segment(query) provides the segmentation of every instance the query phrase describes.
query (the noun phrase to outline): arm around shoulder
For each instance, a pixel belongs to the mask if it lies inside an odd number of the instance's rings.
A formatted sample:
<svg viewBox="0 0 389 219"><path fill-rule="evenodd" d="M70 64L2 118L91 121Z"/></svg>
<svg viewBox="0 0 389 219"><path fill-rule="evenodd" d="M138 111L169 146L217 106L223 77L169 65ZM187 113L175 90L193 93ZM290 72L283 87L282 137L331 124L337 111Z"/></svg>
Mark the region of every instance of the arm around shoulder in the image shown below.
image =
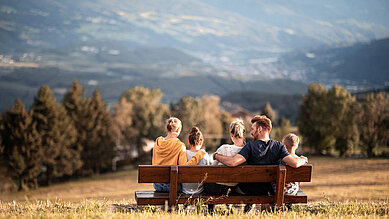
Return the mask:
<svg viewBox="0 0 389 219"><path fill-rule="evenodd" d="M308 159L306 157L302 156L299 157L299 158L291 156L292 155L288 155L286 156L281 160L290 166L296 168L297 168L307 163L308 163Z"/></svg>
<svg viewBox="0 0 389 219"><path fill-rule="evenodd" d="M234 156L233 157L220 155L216 153L215 155L214 153L214 158L220 162L226 165L232 167L237 166L245 162L246 160L242 155L238 154L237 154Z"/></svg>

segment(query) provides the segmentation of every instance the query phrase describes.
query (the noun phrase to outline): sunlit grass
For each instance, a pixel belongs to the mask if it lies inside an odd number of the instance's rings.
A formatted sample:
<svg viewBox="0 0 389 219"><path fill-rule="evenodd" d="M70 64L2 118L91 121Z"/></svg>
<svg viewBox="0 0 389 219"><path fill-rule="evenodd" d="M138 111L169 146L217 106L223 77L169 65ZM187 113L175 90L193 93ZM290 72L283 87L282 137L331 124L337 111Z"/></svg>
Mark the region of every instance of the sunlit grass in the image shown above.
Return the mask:
<svg viewBox="0 0 389 219"><path fill-rule="evenodd" d="M218 208L214 214L207 214L206 211L180 210L168 212L158 207L147 207L139 208L124 201L119 202L91 200L86 200L76 203L57 200L48 201L0 202L0 218L96 218L160 218L196 218L200 217L209 218L270 218L300 218L304 217L315 218L350 218L354 217L365 218L383 218L389 216L389 205L388 201L372 202L321 202L311 205L294 205L291 210L276 210L262 211L255 209L247 214L238 209L231 212L225 211L222 207Z"/></svg>

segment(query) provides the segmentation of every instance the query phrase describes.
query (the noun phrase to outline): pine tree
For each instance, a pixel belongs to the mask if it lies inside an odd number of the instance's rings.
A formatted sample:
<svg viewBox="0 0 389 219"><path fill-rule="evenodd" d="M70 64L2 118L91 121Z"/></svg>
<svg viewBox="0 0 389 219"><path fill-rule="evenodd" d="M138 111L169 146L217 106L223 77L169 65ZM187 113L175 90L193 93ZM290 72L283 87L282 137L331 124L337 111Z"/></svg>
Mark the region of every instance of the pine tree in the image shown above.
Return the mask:
<svg viewBox="0 0 389 219"><path fill-rule="evenodd" d="M37 177L41 172L40 165L41 167L41 150L39 150L40 144L39 139L39 135L33 122L30 114L26 112L25 107L21 100L17 99L12 109L3 113L2 118L2 124L0 130L0 135L2 140L2 144L4 148L3 157L7 165L8 173L15 179L19 180L19 190L27 189L28 185L25 184L32 180L37 188Z"/></svg>
<svg viewBox="0 0 389 219"><path fill-rule="evenodd" d="M114 132L112 124L112 120L111 116L108 111L106 105L102 100L101 96L98 90L96 90L91 97L88 102L89 121L87 125L87 140L83 146L82 160L84 161L83 169L88 172L92 172L99 174L103 170L111 168L112 159L114 155L114 149L115 145Z"/></svg>
<svg viewBox="0 0 389 219"><path fill-rule="evenodd" d="M45 85L43 85L38 92L38 96L34 98L34 102L32 108L32 113L33 121L36 122L38 132L40 136L42 153L43 153L42 162L46 169L47 184L51 184L53 177L60 177L64 175L70 175L80 168L80 154L73 148L76 142L77 134L74 124L70 117L67 115L66 111L61 105L57 103L49 87Z"/></svg>
<svg viewBox="0 0 389 219"><path fill-rule="evenodd" d="M262 115L266 115L273 123L275 120L275 113L269 102L267 102L261 112Z"/></svg>
<svg viewBox="0 0 389 219"><path fill-rule="evenodd" d="M86 124L89 118L87 107L88 107L88 102L85 96L85 92L82 87L77 80L73 82L71 90L65 93L62 103L67 112L67 113L72 120L74 124L77 131L77 139L73 149L77 151L77 153L81 155L85 142L88 141L87 136L87 129ZM80 158L79 162L78 166L82 166L82 161Z"/></svg>

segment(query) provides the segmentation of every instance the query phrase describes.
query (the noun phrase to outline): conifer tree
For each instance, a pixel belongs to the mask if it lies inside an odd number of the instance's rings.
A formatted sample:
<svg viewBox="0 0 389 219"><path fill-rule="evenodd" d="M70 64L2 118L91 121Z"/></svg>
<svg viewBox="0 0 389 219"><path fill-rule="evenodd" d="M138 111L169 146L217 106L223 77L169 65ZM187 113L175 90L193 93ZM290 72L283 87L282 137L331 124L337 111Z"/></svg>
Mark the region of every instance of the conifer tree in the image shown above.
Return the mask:
<svg viewBox="0 0 389 219"><path fill-rule="evenodd" d="M205 138L205 146L208 147L212 146L213 147L220 145L220 138L217 136L221 136L223 132L223 128L221 118L222 120L222 114L220 108L220 98L216 96L210 95L205 95L201 97L202 105L202 113L200 117L200 125L199 127L204 134ZM207 138L207 134L210 135L216 136L216 138Z"/></svg>
<svg viewBox="0 0 389 219"><path fill-rule="evenodd" d="M67 112L67 113L74 123L75 127L77 131L77 140L73 148L81 155L85 142L88 141L87 136L87 127L86 127L89 117L87 108L88 104L87 98L85 96L85 92L82 87L77 80L72 83L71 90L65 93L62 103ZM81 164L83 162L80 160Z"/></svg>
<svg viewBox="0 0 389 219"><path fill-rule="evenodd" d="M87 139L83 147L82 159L84 163L83 168L84 170L92 172L99 174L101 170L109 169L111 166L114 153L115 142L111 116L108 111L105 103L104 103L98 90L95 90L92 96L88 101L88 111L89 117L87 126Z"/></svg>
<svg viewBox="0 0 389 219"><path fill-rule="evenodd" d="M76 144L77 133L73 122L62 105L58 104L49 87L44 85L39 89L37 97L34 98L34 102L32 108L32 114L33 120L36 124L37 130L40 136L41 146L42 154L43 152L42 162L46 169L45 174L47 178L47 184L51 184L53 177L60 177L64 175L71 175L81 166L80 155L74 148L75 142Z"/></svg>
<svg viewBox="0 0 389 219"><path fill-rule="evenodd" d="M28 188L27 183L32 180L37 188L37 177L41 172L40 165L41 167L41 150L39 150L40 144L39 140L39 135L33 122L30 114L26 112L25 107L21 100L17 99L11 110L5 111L2 115L2 123L0 127L0 135L2 140L2 144L4 148L3 157L7 165L8 173L15 179L19 180L19 190L26 189Z"/></svg>

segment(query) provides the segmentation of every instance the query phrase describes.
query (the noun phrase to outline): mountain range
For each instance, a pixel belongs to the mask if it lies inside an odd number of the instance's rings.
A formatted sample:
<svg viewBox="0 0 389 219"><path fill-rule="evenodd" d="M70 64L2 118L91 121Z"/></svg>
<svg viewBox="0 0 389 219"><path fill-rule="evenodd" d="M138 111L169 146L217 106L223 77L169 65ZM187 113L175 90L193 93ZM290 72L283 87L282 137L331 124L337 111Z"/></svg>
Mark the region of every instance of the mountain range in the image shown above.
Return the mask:
<svg viewBox="0 0 389 219"><path fill-rule="evenodd" d="M106 101L111 104L118 99L120 93L137 84L160 89L165 93L164 102L173 102L186 95L198 96L207 93L223 96L229 92L244 90L283 94L300 94L306 91L307 84L317 80L329 86L337 83L354 89L384 86L388 81L388 67L386 62L388 55L389 17L389 3L384 0L363 1L327 0L312 1L308 0L270 1L236 0L146 0L142 1L126 0L85 0L81 1L37 0L32 1L14 0L1 0L0 5L0 84L1 110L9 108L15 98L20 97L29 105L41 84L49 84L59 98L75 79L79 79L89 94L96 88L100 89Z"/></svg>

